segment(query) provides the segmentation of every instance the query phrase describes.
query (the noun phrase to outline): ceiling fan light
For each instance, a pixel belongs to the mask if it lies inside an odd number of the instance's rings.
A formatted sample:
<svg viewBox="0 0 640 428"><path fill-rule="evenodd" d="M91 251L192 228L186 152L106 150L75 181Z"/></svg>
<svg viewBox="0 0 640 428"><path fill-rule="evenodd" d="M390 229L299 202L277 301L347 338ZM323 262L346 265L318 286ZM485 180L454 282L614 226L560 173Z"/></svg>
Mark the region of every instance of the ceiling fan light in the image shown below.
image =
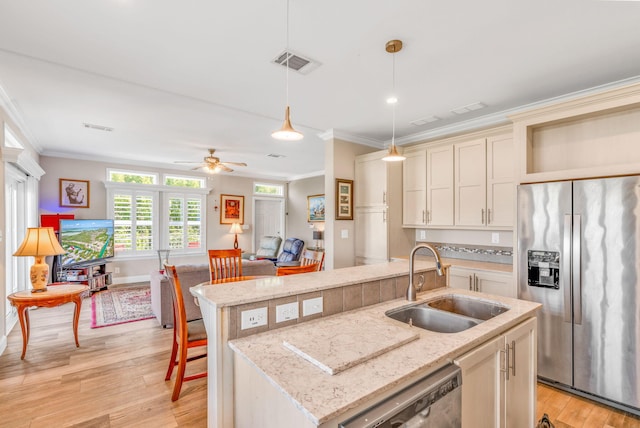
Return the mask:
<svg viewBox="0 0 640 428"><path fill-rule="evenodd" d="M291 107L287 106L285 112L285 118L282 126L280 130L275 131L271 134L274 139L289 141L298 141L304 138L303 134L293 128L290 119L290 108Z"/></svg>
<svg viewBox="0 0 640 428"><path fill-rule="evenodd" d="M406 159L406 157L400 154L397 150L396 145L392 144L389 149L389 151L387 155L382 158L383 161L392 162L398 161L402 161Z"/></svg>

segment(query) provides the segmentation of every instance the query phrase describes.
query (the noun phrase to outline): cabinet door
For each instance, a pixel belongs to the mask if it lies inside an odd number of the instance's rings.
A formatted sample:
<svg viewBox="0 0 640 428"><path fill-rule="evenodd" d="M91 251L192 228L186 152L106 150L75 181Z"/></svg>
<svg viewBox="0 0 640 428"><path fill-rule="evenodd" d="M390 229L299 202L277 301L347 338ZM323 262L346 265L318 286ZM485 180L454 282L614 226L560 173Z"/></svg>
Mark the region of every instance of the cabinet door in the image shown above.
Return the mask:
<svg viewBox="0 0 640 428"><path fill-rule="evenodd" d="M536 409L536 402L537 354L536 319L533 318L508 331L504 336L509 349L509 380L505 382L506 388L506 427L535 427Z"/></svg>
<svg viewBox="0 0 640 428"><path fill-rule="evenodd" d="M426 150L412 153L405 153L406 159L403 163L403 224L408 226L417 225L421 226L426 224L426 176L427 172L426 155Z"/></svg>
<svg viewBox="0 0 640 428"><path fill-rule="evenodd" d="M387 178L387 167L384 161L381 160L382 155L378 156L365 155L356 159L355 168L355 184L354 188L355 196L355 203L356 207L379 206L386 204Z"/></svg>
<svg viewBox="0 0 640 428"><path fill-rule="evenodd" d="M487 428L499 428L504 426L503 416L504 412L504 377L501 371L501 352L504 348L504 338L500 336L455 360L454 363L460 367L462 371L462 427ZM534 426L530 425L508 425L509 427Z"/></svg>
<svg viewBox="0 0 640 428"><path fill-rule="evenodd" d="M386 215L386 210L366 209L356 209L355 214L355 250L356 260L358 264L362 264L379 263L388 261L389 257L388 252L388 231Z"/></svg>
<svg viewBox="0 0 640 428"><path fill-rule="evenodd" d="M513 227L515 220L514 204L515 202L515 187L514 182L515 168L513 143L513 139L511 135L505 135L492 137L487 139L487 203L486 224L489 226L500 226Z"/></svg>
<svg viewBox="0 0 640 428"><path fill-rule="evenodd" d="M449 287L453 288L473 290L474 272L469 270L452 267L449 270Z"/></svg>
<svg viewBox="0 0 640 428"><path fill-rule="evenodd" d="M476 271L475 274L475 290L478 291L490 294L494 294L502 296L516 298L515 282L513 279L513 274L509 273L494 272Z"/></svg>
<svg viewBox="0 0 640 428"><path fill-rule="evenodd" d="M431 226L450 226L454 224L454 196L453 181L454 176L453 145L431 148L426 150L427 162L427 224Z"/></svg>
<svg viewBox="0 0 640 428"><path fill-rule="evenodd" d="M455 194L455 225L460 226L484 226L486 222L486 146L485 139L483 138L464 143L454 144L454 150L455 180L454 184Z"/></svg>

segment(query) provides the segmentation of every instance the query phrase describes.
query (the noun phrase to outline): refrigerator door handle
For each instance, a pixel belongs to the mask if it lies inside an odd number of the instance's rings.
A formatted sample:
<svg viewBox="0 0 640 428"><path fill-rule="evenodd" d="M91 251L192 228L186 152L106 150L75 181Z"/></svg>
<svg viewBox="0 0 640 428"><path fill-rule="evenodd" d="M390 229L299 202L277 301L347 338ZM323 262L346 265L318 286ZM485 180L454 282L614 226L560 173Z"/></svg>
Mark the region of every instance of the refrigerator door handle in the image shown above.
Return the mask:
<svg viewBox="0 0 640 428"><path fill-rule="evenodd" d="M580 325L582 320L582 308L581 295L582 295L581 286L581 215L573 215L572 244L572 278L574 323Z"/></svg>
<svg viewBox="0 0 640 428"><path fill-rule="evenodd" d="M572 323L571 296L571 282L572 278L571 265L571 250L572 216L569 214L565 214L564 217L563 240L563 245L561 257L562 259L562 285L564 293L564 321L568 323Z"/></svg>

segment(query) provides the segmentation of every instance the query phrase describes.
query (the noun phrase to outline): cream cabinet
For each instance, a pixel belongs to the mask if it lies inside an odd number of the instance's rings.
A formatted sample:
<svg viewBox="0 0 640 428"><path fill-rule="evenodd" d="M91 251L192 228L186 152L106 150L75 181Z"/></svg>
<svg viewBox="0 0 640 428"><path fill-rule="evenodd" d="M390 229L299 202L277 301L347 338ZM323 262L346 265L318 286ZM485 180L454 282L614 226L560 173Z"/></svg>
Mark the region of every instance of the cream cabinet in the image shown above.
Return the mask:
<svg viewBox="0 0 640 428"><path fill-rule="evenodd" d="M516 292L514 279L512 273L495 271L476 270L452 266L449 270L449 286L452 288L467 289L480 292L515 298L517 293Z"/></svg>
<svg viewBox="0 0 640 428"><path fill-rule="evenodd" d="M396 256L407 256L412 246L409 234L403 232L402 225L402 164L397 162L383 162L381 158L387 154L385 150L356 157L355 168L355 205L354 214L355 256L357 265L385 262Z"/></svg>
<svg viewBox="0 0 640 428"><path fill-rule="evenodd" d="M531 318L494 339L458 358L454 359L454 363L461 367L463 380L462 389L462 428L490 428L531 427L535 425L536 385L536 318Z"/></svg>
<svg viewBox="0 0 640 428"><path fill-rule="evenodd" d="M426 197L427 207L426 220L428 226L454 226L454 189L453 185L454 179L454 154L452 144L438 147L428 148L426 152L427 162L427 172Z"/></svg>
<svg viewBox="0 0 640 428"><path fill-rule="evenodd" d="M425 150L412 152L404 152L406 159L403 163L403 226L425 226L427 222L427 151Z"/></svg>
<svg viewBox="0 0 640 428"><path fill-rule="evenodd" d="M512 227L514 222L515 187L514 182L515 169L513 147L513 139L511 135L502 135L486 138L480 138L465 142L454 144L454 164L455 226L476 228L483 227Z"/></svg>

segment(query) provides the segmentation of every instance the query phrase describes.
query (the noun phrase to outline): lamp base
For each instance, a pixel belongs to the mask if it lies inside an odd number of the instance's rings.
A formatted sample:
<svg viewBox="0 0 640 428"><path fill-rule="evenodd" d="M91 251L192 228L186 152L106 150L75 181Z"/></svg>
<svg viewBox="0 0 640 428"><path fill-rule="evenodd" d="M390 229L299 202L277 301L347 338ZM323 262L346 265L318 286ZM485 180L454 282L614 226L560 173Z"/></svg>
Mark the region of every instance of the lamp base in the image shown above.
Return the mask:
<svg viewBox="0 0 640 428"><path fill-rule="evenodd" d="M44 257L40 256L35 256L35 263L31 266L30 273L30 278L32 286L32 292L43 292L47 291L47 285L49 277L49 268L48 264L44 262Z"/></svg>
<svg viewBox="0 0 640 428"><path fill-rule="evenodd" d="M238 249L238 241L237 234L235 234L234 249Z"/></svg>

